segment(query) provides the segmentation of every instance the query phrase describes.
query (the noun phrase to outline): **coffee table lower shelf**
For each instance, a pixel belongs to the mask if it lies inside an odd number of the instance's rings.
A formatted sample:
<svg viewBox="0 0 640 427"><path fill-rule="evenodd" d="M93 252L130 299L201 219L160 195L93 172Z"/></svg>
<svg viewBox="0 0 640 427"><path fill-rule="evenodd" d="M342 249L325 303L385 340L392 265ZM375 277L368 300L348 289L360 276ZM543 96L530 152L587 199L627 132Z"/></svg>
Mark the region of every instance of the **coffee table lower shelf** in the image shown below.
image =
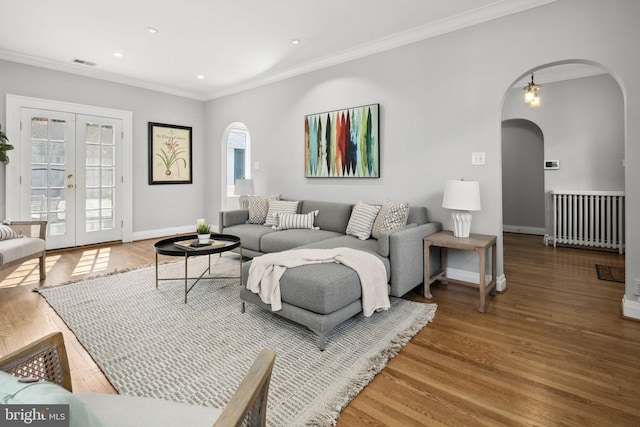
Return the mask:
<svg viewBox="0 0 640 427"><path fill-rule="evenodd" d="M238 279L241 286L242 268L242 249L240 240L237 236L218 234L212 234L212 238L216 240L225 242L224 246L206 247L187 249L176 244L176 242L183 242L196 239L196 236L188 236L174 237L156 242L154 246L156 252L155 259L155 266L156 288L157 290L160 281L184 281L184 302L187 303L188 294L201 280ZM239 247L239 272L238 276L213 276L211 266L211 254L221 254ZM177 256L184 257L184 276L180 277L159 277L159 268L158 255ZM191 257L207 255L208 259L207 268L197 277L189 277L188 272L188 262ZM195 281L189 286L189 280Z"/></svg>

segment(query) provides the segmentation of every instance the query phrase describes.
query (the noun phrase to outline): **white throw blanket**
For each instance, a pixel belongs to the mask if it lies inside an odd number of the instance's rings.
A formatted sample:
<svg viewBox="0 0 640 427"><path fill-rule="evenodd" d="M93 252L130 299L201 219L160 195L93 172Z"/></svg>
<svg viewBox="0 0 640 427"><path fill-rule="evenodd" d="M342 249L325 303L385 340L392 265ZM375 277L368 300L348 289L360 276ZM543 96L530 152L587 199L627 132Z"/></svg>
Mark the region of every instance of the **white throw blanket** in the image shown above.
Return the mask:
<svg viewBox="0 0 640 427"><path fill-rule="evenodd" d="M262 301L266 304L271 304L272 312L281 310L280 280L286 269L303 265L334 262L343 264L353 269L358 274L362 289L362 297L363 313L365 317L371 316L374 311L385 310L390 307L385 268L381 260L374 255L366 252L349 248L337 248L333 249L298 249L267 254L254 258L250 267L247 288L260 296Z"/></svg>

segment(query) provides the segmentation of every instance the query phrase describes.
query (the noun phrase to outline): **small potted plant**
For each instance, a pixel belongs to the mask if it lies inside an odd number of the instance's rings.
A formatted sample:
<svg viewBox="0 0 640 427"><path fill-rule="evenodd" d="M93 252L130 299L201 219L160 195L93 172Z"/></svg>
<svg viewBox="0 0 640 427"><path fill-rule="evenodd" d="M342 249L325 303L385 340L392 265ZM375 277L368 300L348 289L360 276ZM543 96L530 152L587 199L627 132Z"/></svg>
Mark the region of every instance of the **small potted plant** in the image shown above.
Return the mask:
<svg viewBox="0 0 640 427"><path fill-rule="evenodd" d="M9 158L6 152L15 148L12 145L8 143L8 139L5 133L1 131L1 124L0 126L0 163L1 161L5 165L9 163Z"/></svg>
<svg viewBox="0 0 640 427"><path fill-rule="evenodd" d="M210 225L206 223L207 222L203 219L199 219L197 223L197 230L198 242L201 244L205 244L209 243L210 237Z"/></svg>

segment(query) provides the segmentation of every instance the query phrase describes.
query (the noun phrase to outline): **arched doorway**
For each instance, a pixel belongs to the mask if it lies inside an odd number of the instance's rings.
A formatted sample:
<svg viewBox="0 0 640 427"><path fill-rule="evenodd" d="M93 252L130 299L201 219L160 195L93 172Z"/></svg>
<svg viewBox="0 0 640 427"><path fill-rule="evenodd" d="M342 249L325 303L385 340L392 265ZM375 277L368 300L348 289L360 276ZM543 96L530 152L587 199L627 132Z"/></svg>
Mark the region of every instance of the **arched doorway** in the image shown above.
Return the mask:
<svg viewBox="0 0 640 427"><path fill-rule="evenodd" d="M501 123L514 119L523 119L535 123L544 134L544 162L539 164L544 174L545 210L545 228L548 234L553 232L550 192L554 190L603 190L624 191L626 186L624 164L626 153L625 124L625 103L623 91L617 80L601 65L588 61L573 60L547 64L527 71L520 76L506 92L503 99ZM531 72L535 77L535 83L543 86L539 93L542 105L538 108L532 108L525 103L523 89L531 79ZM559 160L559 168L543 169L547 160ZM503 193L503 207L509 203L508 194ZM506 168L503 162L502 167L503 174L502 181L504 186Z"/></svg>
<svg viewBox="0 0 640 427"><path fill-rule="evenodd" d="M551 231L550 192L554 190L607 190L624 191L625 185L623 160L625 156L624 101L622 91L618 83L604 68L591 63L573 63L551 64L529 71L521 76L507 92L503 103L502 122L514 119L523 119L534 123L544 132L544 160L555 160L559 162L559 168L545 169L542 161L535 165L543 172L546 210L545 221L547 233ZM540 91L541 107L532 108L524 102L523 88L531 77L533 71L536 84L543 85ZM509 165L502 164L504 187L504 174ZM503 207L510 202L504 199L507 195L503 194Z"/></svg>
<svg viewBox="0 0 640 427"><path fill-rule="evenodd" d="M503 223L503 230L509 232L545 235L545 194L544 171L541 166L544 160L544 139L542 130L534 122L524 119L510 119L502 122L502 161Z"/></svg>

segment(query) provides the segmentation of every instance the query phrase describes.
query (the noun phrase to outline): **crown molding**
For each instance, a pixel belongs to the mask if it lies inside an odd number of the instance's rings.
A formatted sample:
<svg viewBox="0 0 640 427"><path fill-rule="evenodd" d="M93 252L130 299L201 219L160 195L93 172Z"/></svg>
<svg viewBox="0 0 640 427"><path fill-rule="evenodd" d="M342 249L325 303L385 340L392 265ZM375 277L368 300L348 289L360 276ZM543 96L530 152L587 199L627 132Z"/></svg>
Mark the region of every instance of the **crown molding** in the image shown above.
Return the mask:
<svg viewBox="0 0 640 427"><path fill-rule="evenodd" d="M331 55L295 66L281 72L254 79L207 93L187 91L118 74L90 68L86 66L40 58L0 49L0 59L89 77L202 101L210 100L270 84L300 75L392 49L479 24L558 1L556 0L499 0L486 6L398 33Z"/></svg>
<svg viewBox="0 0 640 427"><path fill-rule="evenodd" d="M64 72L131 86L163 93L179 96L202 101L209 99L203 94L168 87L164 85L154 83L118 74L90 68L85 65L68 64L43 58L35 57L6 50L0 48L0 59L23 64Z"/></svg>
<svg viewBox="0 0 640 427"><path fill-rule="evenodd" d="M501 0L487 6L479 8L451 17L414 28L358 46L318 60L308 62L273 75L232 86L221 90L208 93L208 99L214 99L273 83L310 72L403 46L472 26L554 2L558 0L520 0L510 1Z"/></svg>

